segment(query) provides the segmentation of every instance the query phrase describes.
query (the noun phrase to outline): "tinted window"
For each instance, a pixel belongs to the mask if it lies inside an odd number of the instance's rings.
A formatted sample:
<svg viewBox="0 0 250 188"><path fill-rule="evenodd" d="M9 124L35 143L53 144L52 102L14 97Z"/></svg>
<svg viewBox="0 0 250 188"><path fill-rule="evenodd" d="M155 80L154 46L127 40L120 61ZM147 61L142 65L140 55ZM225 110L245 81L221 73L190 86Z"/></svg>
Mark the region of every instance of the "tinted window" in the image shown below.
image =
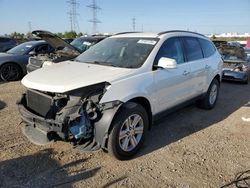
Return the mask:
<svg viewBox="0 0 250 188"><path fill-rule="evenodd" d="M172 38L168 39L164 42L157 55L155 63L159 63L158 62L161 57L164 57L174 59L176 60L177 64L180 64L184 62L183 52L181 43L179 39L180 38Z"/></svg>
<svg viewBox="0 0 250 188"><path fill-rule="evenodd" d="M185 50L187 59L187 61L192 61L196 60L201 59L203 58L203 54L198 40L196 38L190 37L185 37L183 38Z"/></svg>
<svg viewBox="0 0 250 188"><path fill-rule="evenodd" d="M26 42L28 43L23 43L13 48L6 52L12 54L22 55L28 52L33 48L33 44L31 43L30 43Z"/></svg>
<svg viewBox="0 0 250 188"><path fill-rule="evenodd" d="M6 38L0 38L0 42L7 42L12 41L10 39Z"/></svg>
<svg viewBox="0 0 250 188"><path fill-rule="evenodd" d="M215 50L215 48L212 43L212 42L209 41L204 39L198 39L202 48L204 56L205 57L209 57L214 54Z"/></svg>

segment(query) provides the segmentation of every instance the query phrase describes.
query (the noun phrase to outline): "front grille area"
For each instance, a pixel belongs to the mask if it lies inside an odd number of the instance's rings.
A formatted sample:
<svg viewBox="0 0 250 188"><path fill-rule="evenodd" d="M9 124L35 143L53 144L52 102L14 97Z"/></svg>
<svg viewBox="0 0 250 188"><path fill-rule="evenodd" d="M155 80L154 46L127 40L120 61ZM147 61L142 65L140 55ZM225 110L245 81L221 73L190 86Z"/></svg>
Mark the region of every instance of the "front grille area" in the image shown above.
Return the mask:
<svg viewBox="0 0 250 188"><path fill-rule="evenodd" d="M43 63L43 60L38 59L34 57L30 57L29 62L31 64L37 67L42 67Z"/></svg>
<svg viewBox="0 0 250 188"><path fill-rule="evenodd" d="M53 101L52 97L43 93L38 92L33 90L27 90L26 98L27 102L27 107L36 113L44 117L46 116L50 109Z"/></svg>

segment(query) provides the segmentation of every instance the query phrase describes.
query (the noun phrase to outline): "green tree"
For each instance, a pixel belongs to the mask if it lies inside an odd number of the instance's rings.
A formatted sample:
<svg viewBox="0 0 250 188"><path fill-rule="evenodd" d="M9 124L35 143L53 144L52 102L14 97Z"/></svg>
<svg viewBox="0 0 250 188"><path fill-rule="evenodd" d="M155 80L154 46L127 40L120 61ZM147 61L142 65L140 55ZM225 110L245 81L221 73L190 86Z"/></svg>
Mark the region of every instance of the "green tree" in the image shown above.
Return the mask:
<svg viewBox="0 0 250 188"><path fill-rule="evenodd" d="M22 33L16 32L14 32L10 34L11 37L15 39L19 39L23 40L25 35Z"/></svg>
<svg viewBox="0 0 250 188"><path fill-rule="evenodd" d="M79 37L83 36L83 33L81 32L80 31L77 35L77 37Z"/></svg>
<svg viewBox="0 0 250 188"><path fill-rule="evenodd" d="M61 32L59 32L55 34L61 38L65 37L63 36L65 35Z"/></svg>
<svg viewBox="0 0 250 188"><path fill-rule="evenodd" d="M65 32L64 33L64 37L67 38L76 38L77 34L75 31L68 31L70 32L67 31Z"/></svg>

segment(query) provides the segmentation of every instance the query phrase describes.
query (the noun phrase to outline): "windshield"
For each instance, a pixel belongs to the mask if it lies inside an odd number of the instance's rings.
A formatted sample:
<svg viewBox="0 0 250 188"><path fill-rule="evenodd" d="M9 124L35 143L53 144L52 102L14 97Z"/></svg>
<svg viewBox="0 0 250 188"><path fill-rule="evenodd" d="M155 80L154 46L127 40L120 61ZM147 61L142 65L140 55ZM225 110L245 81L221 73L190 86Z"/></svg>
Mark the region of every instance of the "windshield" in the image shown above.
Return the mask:
<svg viewBox="0 0 250 188"><path fill-rule="evenodd" d="M6 52L10 54L22 55L27 53L33 46L33 45L25 43L21 44L13 48L8 51Z"/></svg>
<svg viewBox="0 0 250 188"><path fill-rule="evenodd" d="M73 40L70 44L76 48L81 52L83 52L90 48L95 42L94 40L88 40L80 38Z"/></svg>
<svg viewBox="0 0 250 188"><path fill-rule="evenodd" d="M76 61L87 63L92 63L110 66L129 68L137 68L141 66L144 62L154 47L158 40L159 39L153 38L108 38L99 43L95 45L85 52L76 58Z"/></svg>

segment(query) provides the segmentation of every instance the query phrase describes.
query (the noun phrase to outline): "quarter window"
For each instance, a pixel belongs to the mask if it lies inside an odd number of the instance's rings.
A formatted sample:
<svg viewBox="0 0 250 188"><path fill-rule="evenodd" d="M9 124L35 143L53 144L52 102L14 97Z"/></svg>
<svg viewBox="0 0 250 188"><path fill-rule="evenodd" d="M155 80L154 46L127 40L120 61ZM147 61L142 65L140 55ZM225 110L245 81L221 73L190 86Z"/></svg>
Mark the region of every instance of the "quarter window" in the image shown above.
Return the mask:
<svg viewBox="0 0 250 188"><path fill-rule="evenodd" d="M156 58L156 62L154 63L158 63L159 59L162 57L164 57L174 59L176 60L177 64L180 64L184 62L183 52L181 43L179 39L180 38L175 37L173 38L167 39L163 44L160 49L158 53Z"/></svg>
<svg viewBox="0 0 250 188"><path fill-rule="evenodd" d="M197 39L193 37L183 37L184 44L186 55L187 61L194 61L200 59L204 58L203 57L203 54L199 43Z"/></svg>
<svg viewBox="0 0 250 188"><path fill-rule="evenodd" d="M212 42L209 41L204 39L198 38L200 39L198 39L202 48L204 55L204 57L209 57L214 54L216 50L215 49L214 44L213 46Z"/></svg>

